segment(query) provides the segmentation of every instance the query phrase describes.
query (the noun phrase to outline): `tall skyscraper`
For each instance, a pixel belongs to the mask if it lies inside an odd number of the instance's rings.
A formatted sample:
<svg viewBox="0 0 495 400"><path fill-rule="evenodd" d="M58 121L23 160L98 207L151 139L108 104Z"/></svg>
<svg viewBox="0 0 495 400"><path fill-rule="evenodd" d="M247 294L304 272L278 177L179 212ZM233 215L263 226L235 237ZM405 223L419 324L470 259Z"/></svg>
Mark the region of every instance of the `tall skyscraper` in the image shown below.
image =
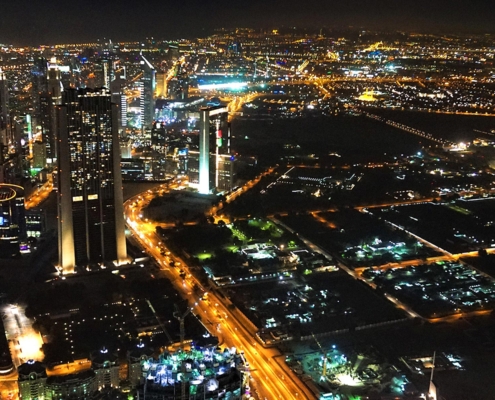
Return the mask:
<svg viewBox="0 0 495 400"><path fill-rule="evenodd" d="M114 78L113 64L111 60L107 59L100 59L95 65L95 85L98 89L100 87L104 87L110 90L110 85Z"/></svg>
<svg viewBox="0 0 495 400"><path fill-rule="evenodd" d="M175 78L171 79L167 88L170 99L181 100L185 100L188 98L189 84L189 79L186 71L185 71L180 64L177 68L177 72Z"/></svg>
<svg viewBox="0 0 495 400"><path fill-rule="evenodd" d="M0 184L0 258L6 258L18 255L20 250L26 245L26 226L24 200L24 190L21 186L6 184Z"/></svg>
<svg viewBox="0 0 495 400"><path fill-rule="evenodd" d="M151 130L152 124L154 117L154 95L156 82L155 81L155 70L151 63L141 54L141 60L140 62L142 70L142 76L141 80L142 84L141 91L141 112L142 126L144 130Z"/></svg>
<svg viewBox="0 0 495 400"><path fill-rule="evenodd" d="M59 217L59 263L65 273L72 273L75 266L84 266L90 263L108 261L123 262L127 259L124 226L122 185L117 118L117 105L111 103L111 93L104 89L68 89L63 92L63 104L58 107L58 170L59 174L58 191Z"/></svg>
<svg viewBox="0 0 495 400"><path fill-rule="evenodd" d="M46 156L50 163L57 157L56 152L56 108L50 95L45 93L40 96L40 103L39 124L41 128L42 138L42 142L46 147Z"/></svg>
<svg viewBox="0 0 495 400"><path fill-rule="evenodd" d="M63 87L62 82L62 77L60 69L57 64L55 58L52 58L48 67L47 78L48 91L52 98L54 104L57 105L61 104Z"/></svg>
<svg viewBox="0 0 495 400"><path fill-rule="evenodd" d="M48 93L48 83L47 79L48 71L48 61L43 57L39 57L41 58L36 59L34 63L33 68L31 72L32 76L32 90L33 110L33 114L37 117L40 111L40 95Z"/></svg>
<svg viewBox="0 0 495 400"><path fill-rule="evenodd" d="M9 120L9 96L8 91L7 80L4 72L0 69L0 130L4 126L6 126Z"/></svg>
<svg viewBox="0 0 495 400"><path fill-rule="evenodd" d="M230 154L230 130L228 124L228 111L226 106L217 106L215 107L201 107L200 112L199 156L199 193L208 194L212 188L219 186L219 167L221 156ZM210 156L213 156L213 165L211 165Z"/></svg>
<svg viewBox="0 0 495 400"><path fill-rule="evenodd" d="M8 93L7 80L4 72L0 69L0 164L2 164L4 159L4 149L8 143L8 129L10 121L9 114L9 97Z"/></svg>

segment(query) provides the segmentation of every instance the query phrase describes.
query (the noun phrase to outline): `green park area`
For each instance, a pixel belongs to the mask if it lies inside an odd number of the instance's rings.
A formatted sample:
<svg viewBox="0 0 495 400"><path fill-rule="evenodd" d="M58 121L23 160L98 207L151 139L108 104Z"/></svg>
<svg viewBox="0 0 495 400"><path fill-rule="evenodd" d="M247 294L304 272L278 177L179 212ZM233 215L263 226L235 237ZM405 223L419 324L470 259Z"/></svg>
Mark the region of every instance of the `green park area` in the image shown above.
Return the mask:
<svg viewBox="0 0 495 400"><path fill-rule="evenodd" d="M216 224L207 224L185 225L175 229L172 236L165 230L159 232L165 237L171 249L176 252L181 252L199 267L203 267L209 275L217 277L226 276L235 276L235 277L260 274L296 268L300 258L291 252L300 250L301 244L296 236L279 227L269 220L257 218L234 220L230 225L221 220Z"/></svg>
<svg viewBox="0 0 495 400"><path fill-rule="evenodd" d="M270 221L264 219L252 218L254 219L236 220L230 224L225 224L222 220L217 224L209 224L187 225L180 228L169 240L178 248L182 248L191 256L195 257L201 261L207 260L223 252L235 253L239 252L243 247L255 244L260 244L271 245L283 249L298 249L298 242L295 236L285 231Z"/></svg>

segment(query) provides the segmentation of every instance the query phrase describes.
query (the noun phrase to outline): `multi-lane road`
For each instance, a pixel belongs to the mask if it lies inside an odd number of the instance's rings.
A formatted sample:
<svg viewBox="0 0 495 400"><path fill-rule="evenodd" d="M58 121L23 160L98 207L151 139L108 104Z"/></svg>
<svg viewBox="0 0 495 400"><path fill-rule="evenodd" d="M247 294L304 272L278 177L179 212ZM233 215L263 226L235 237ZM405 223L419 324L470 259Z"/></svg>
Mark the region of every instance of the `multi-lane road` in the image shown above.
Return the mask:
<svg viewBox="0 0 495 400"><path fill-rule="evenodd" d="M53 184L51 178L46 181L43 185L38 188L29 196L25 198L25 208L30 209L34 208L40 205L43 201L47 199L53 189Z"/></svg>
<svg viewBox="0 0 495 400"><path fill-rule="evenodd" d="M142 208L146 206L159 191L174 189L176 184L170 184L168 188L158 187L154 190L150 190L130 199L124 204L127 223L136 239L159 264L163 274L173 282L176 288L188 302L194 313L200 317L202 322L212 335L218 336L223 344L243 352L248 363L251 377L252 393L254 397L271 400L280 399L284 400L297 399L316 399L315 395L307 388L285 364L277 362L278 350L271 348L264 348L256 341L255 334L256 328L235 308L229 307L231 302L213 291L209 292L207 300L200 300L201 294L194 290L193 286L202 288L200 284L189 271L187 263L181 258L170 253L154 230L150 222L142 219ZM181 279L181 270L185 273L186 277ZM172 261L176 266L169 266Z"/></svg>

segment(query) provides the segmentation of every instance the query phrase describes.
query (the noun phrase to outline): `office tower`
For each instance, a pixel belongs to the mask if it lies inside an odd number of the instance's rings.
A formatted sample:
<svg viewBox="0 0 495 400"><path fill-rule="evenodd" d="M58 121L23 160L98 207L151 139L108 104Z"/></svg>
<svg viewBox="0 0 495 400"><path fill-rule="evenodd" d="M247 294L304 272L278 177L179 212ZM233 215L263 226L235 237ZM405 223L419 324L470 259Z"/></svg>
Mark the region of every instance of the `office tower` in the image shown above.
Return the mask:
<svg viewBox="0 0 495 400"><path fill-rule="evenodd" d="M31 72L32 76L32 88L33 110L33 114L38 117L40 110L40 95L48 93L48 82L47 78L48 72L48 61L43 57L39 57L41 58L36 59L34 63L33 68Z"/></svg>
<svg viewBox="0 0 495 400"><path fill-rule="evenodd" d="M62 77L60 69L56 62L56 58L52 58L48 67L47 79L48 91L52 98L54 104L57 105L61 104L63 87L62 84Z"/></svg>
<svg viewBox="0 0 495 400"><path fill-rule="evenodd" d="M50 95L45 93L40 96L40 103L39 124L41 128L42 138L42 142L46 147L46 155L48 164L51 164L56 158L56 147L57 143L56 138L56 110L52 99Z"/></svg>
<svg viewBox="0 0 495 400"><path fill-rule="evenodd" d="M170 81L170 85L169 92L170 98L177 100L185 100L188 98L189 82L188 76L186 71L185 71L180 64L177 69L176 76Z"/></svg>
<svg viewBox="0 0 495 400"><path fill-rule="evenodd" d="M218 187L219 179L218 166L220 162L220 155L225 154L230 154L230 130L228 124L228 109L224 106L218 106L214 107L204 107L200 108L200 123L199 146L199 193L208 194L213 187ZM213 164L210 160L210 155L214 155Z"/></svg>
<svg viewBox="0 0 495 400"><path fill-rule="evenodd" d="M216 164L216 171L215 175L216 183L216 187L218 191L231 191L234 187L234 183L236 179L236 161L235 156L228 154L219 154L214 156Z"/></svg>
<svg viewBox="0 0 495 400"><path fill-rule="evenodd" d="M166 159L167 149L166 132L165 125L157 122L153 126L151 132L151 165L152 179L156 181L164 180L166 177Z"/></svg>
<svg viewBox="0 0 495 400"><path fill-rule="evenodd" d="M10 121L9 112L9 99L7 81L5 74L0 67L0 165L2 165L4 161L4 155L5 155L9 140L8 139Z"/></svg>
<svg viewBox="0 0 495 400"><path fill-rule="evenodd" d="M95 80L97 88L104 87L110 90L110 85L114 78L114 74L112 61L108 59L102 59L95 64Z"/></svg>
<svg viewBox="0 0 495 400"><path fill-rule="evenodd" d="M81 63L77 57L72 57L69 64L69 79L68 86L65 86L65 83L63 77L62 80L64 87L68 87L77 88L81 87L81 83L82 79L81 74Z"/></svg>
<svg viewBox="0 0 495 400"><path fill-rule="evenodd" d="M140 61L142 72L141 85L141 114L142 126L143 130L151 129L152 124L154 117L154 102L155 80L155 69L147 59L141 54L141 61Z"/></svg>
<svg viewBox="0 0 495 400"><path fill-rule="evenodd" d="M116 78L115 75L110 82L109 88L111 92L112 99L112 103L120 105L118 116L118 125L121 130L126 127L127 123L127 99L123 88L125 84L125 80L119 74Z"/></svg>
<svg viewBox="0 0 495 400"><path fill-rule="evenodd" d="M189 170L188 165L189 154L189 149L187 148L182 148L178 150L178 175L188 175Z"/></svg>
<svg viewBox="0 0 495 400"><path fill-rule="evenodd" d="M6 76L0 67L0 132L2 129L6 129L7 125L9 122L9 98L7 82Z"/></svg>
<svg viewBox="0 0 495 400"><path fill-rule="evenodd" d="M119 112L120 114L119 123L121 128L125 129L127 126L127 113L128 109L127 104L127 97L125 94L121 94L120 97L120 108Z"/></svg>
<svg viewBox="0 0 495 400"><path fill-rule="evenodd" d="M32 156L32 143L33 135L31 114L26 114L24 115L18 116L13 120L12 127L13 136L12 140L11 147L15 149L15 157L17 162L16 168L17 170L16 175L18 179L29 177L30 169L30 160Z"/></svg>
<svg viewBox="0 0 495 400"><path fill-rule="evenodd" d="M64 91L63 103L58 109L58 161L59 247L59 262L64 273L72 273L75 266L83 266L93 262L115 261L120 264L126 260L126 248L124 226L122 185L117 118L118 107L111 103L111 94L105 89L92 90L88 89L69 89Z"/></svg>
<svg viewBox="0 0 495 400"><path fill-rule="evenodd" d="M32 145L32 159L31 157L32 168L36 170L39 170L44 169L47 163L47 148L45 144L45 143L38 141L34 141Z"/></svg>
<svg viewBox="0 0 495 400"><path fill-rule="evenodd" d="M26 225L24 201L24 188L20 186L8 184L0 184L0 258L5 258L17 256L21 250L26 250Z"/></svg>
<svg viewBox="0 0 495 400"><path fill-rule="evenodd" d="M157 72L156 75L156 84L155 97L158 98L163 98L167 97L167 75L166 73L162 71L163 72Z"/></svg>

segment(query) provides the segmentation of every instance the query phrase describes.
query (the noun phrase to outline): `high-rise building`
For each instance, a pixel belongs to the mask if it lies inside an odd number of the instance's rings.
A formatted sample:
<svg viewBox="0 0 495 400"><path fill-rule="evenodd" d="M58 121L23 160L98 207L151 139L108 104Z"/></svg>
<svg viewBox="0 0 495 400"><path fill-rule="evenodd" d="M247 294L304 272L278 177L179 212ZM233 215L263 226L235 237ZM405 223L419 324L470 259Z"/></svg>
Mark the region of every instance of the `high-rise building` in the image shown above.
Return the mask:
<svg viewBox="0 0 495 400"><path fill-rule="evenodd" d="M7 137L10 120L9 115L9 96L8 91L7 80L4 72L0 69L0 164L3 163L4 156L4 152L3 148L7 146L8 142L8 137Z"/></svg>
<svg viewBox="0 0 495 400"><path fill-rule="evenodd" d="M199 193L208 194L212 188L219 186L219 167L221 155L229 155L231 150L230 135L230 130L228 120L228 111L226 106L216 106L214 107L201 107L200 112L199 156ZM210 155L214 155L214 163L210 162Z"/></svg>
<svg viewBox="0 0 495 400"><path fill-rule="evenodd" d="M34 115L38 116L40 109L40 95L48 93L48 83L47 79L48 71L48 61L43 57L39 57L41 58L36 59L34 63L33 68L31 72L32 76L32 88L33 110Z"/></svg>
<svg viewBox="0 0 495 400"><path fill-rule="evenodd" d="M62 77L60 69L56 62L56 58L52 58L49 64L47 74L47 86L48 92L51 96L54 104L57 105L61 104L63 87L62 82Z"/></svg>
<svg viewBox="0 0 495 400"><path fill-rule="evenodd" d="M0 130L8 123L9 119L9 98L7 82L6 76L0 67Z"/></svg>
<svg viewBox="0 0 495 400"><path fill-rule="evenodd" d="M121 132L126 128L127 124L127 98L124 92L125 78L121 75L122 71L125 75L125 69L120 69L117 73L113 72L110 78L109 88L111 92L112 98L112 103L120 105L118 116L118 125Z"/></svg>
<svg viewBox="0 0 495 400"><path fill-rule="evenodd" d="M166 81L167 75L168 74L162 71L156 73L156 86L155 97L158 98L163 98L167 97L167 79Z"/></svg>
<svg viewBox="0 0 495 400"><path fill-rule="evenodd" d="M49 94L45 93L40 96L40 102L39 125L41 128L42 143L46 146L46 156L50 165L56 158L56 110L52 98Z"/></svg>
<svg viewBox="0 0 495 400"><path fill-rule="evenodd" d="M186 71L185 71L180 64L177 68L176 76L172 79L170 81L167 88L168 92L170 98L176 100L186 100L188 97L189 83L189 79Z"/></svg>
<svg viewBox="0 0 495 400"><path fill-rule="evenodd" d="M155 81L155 70L151 63L141 54L141 60L140 62L142 70L142 76L141 81L142 85L141 96L141 117L143 130L147 130L151 129L154 116L154 95L156 82Z"/></svg>
<svg viewBox="0 0 495 400"><path fill-rule="evenodd" d="M32 169L40 170L46 167L47 161L47 148L44 142L37 141L32 142L32 154L31 163Z"/></svg>
<svg viewBox="0 0 495 400"><path fill-rule="evenodd" d="M0 184L0 258L5 258L17 256L20 250L24 250L23 246L26 246L26 238L27 240L24 200L24 188L20 186L8 184Z"/></svg>
<svg viewBox="0 0 495 400"><path fill-rule="evenodd" d="M83 266L93 262L115 261L120 264L127 259L124 226L122 184L117 118L118 106L111 103L111 95L106 89L69 89L64 91L62 105L58 107L58 160L59 248L59 262L64 273L71 273L76 265Z"/></svg>
<svg viewBox="0 0 495 400"><path fill-rule="evenodd" d="M107 59L102 59L95 64L95 85L98 89L98 87L104 87L110 90L110 85L114 78L113 64L111 60Z"/></svg>

